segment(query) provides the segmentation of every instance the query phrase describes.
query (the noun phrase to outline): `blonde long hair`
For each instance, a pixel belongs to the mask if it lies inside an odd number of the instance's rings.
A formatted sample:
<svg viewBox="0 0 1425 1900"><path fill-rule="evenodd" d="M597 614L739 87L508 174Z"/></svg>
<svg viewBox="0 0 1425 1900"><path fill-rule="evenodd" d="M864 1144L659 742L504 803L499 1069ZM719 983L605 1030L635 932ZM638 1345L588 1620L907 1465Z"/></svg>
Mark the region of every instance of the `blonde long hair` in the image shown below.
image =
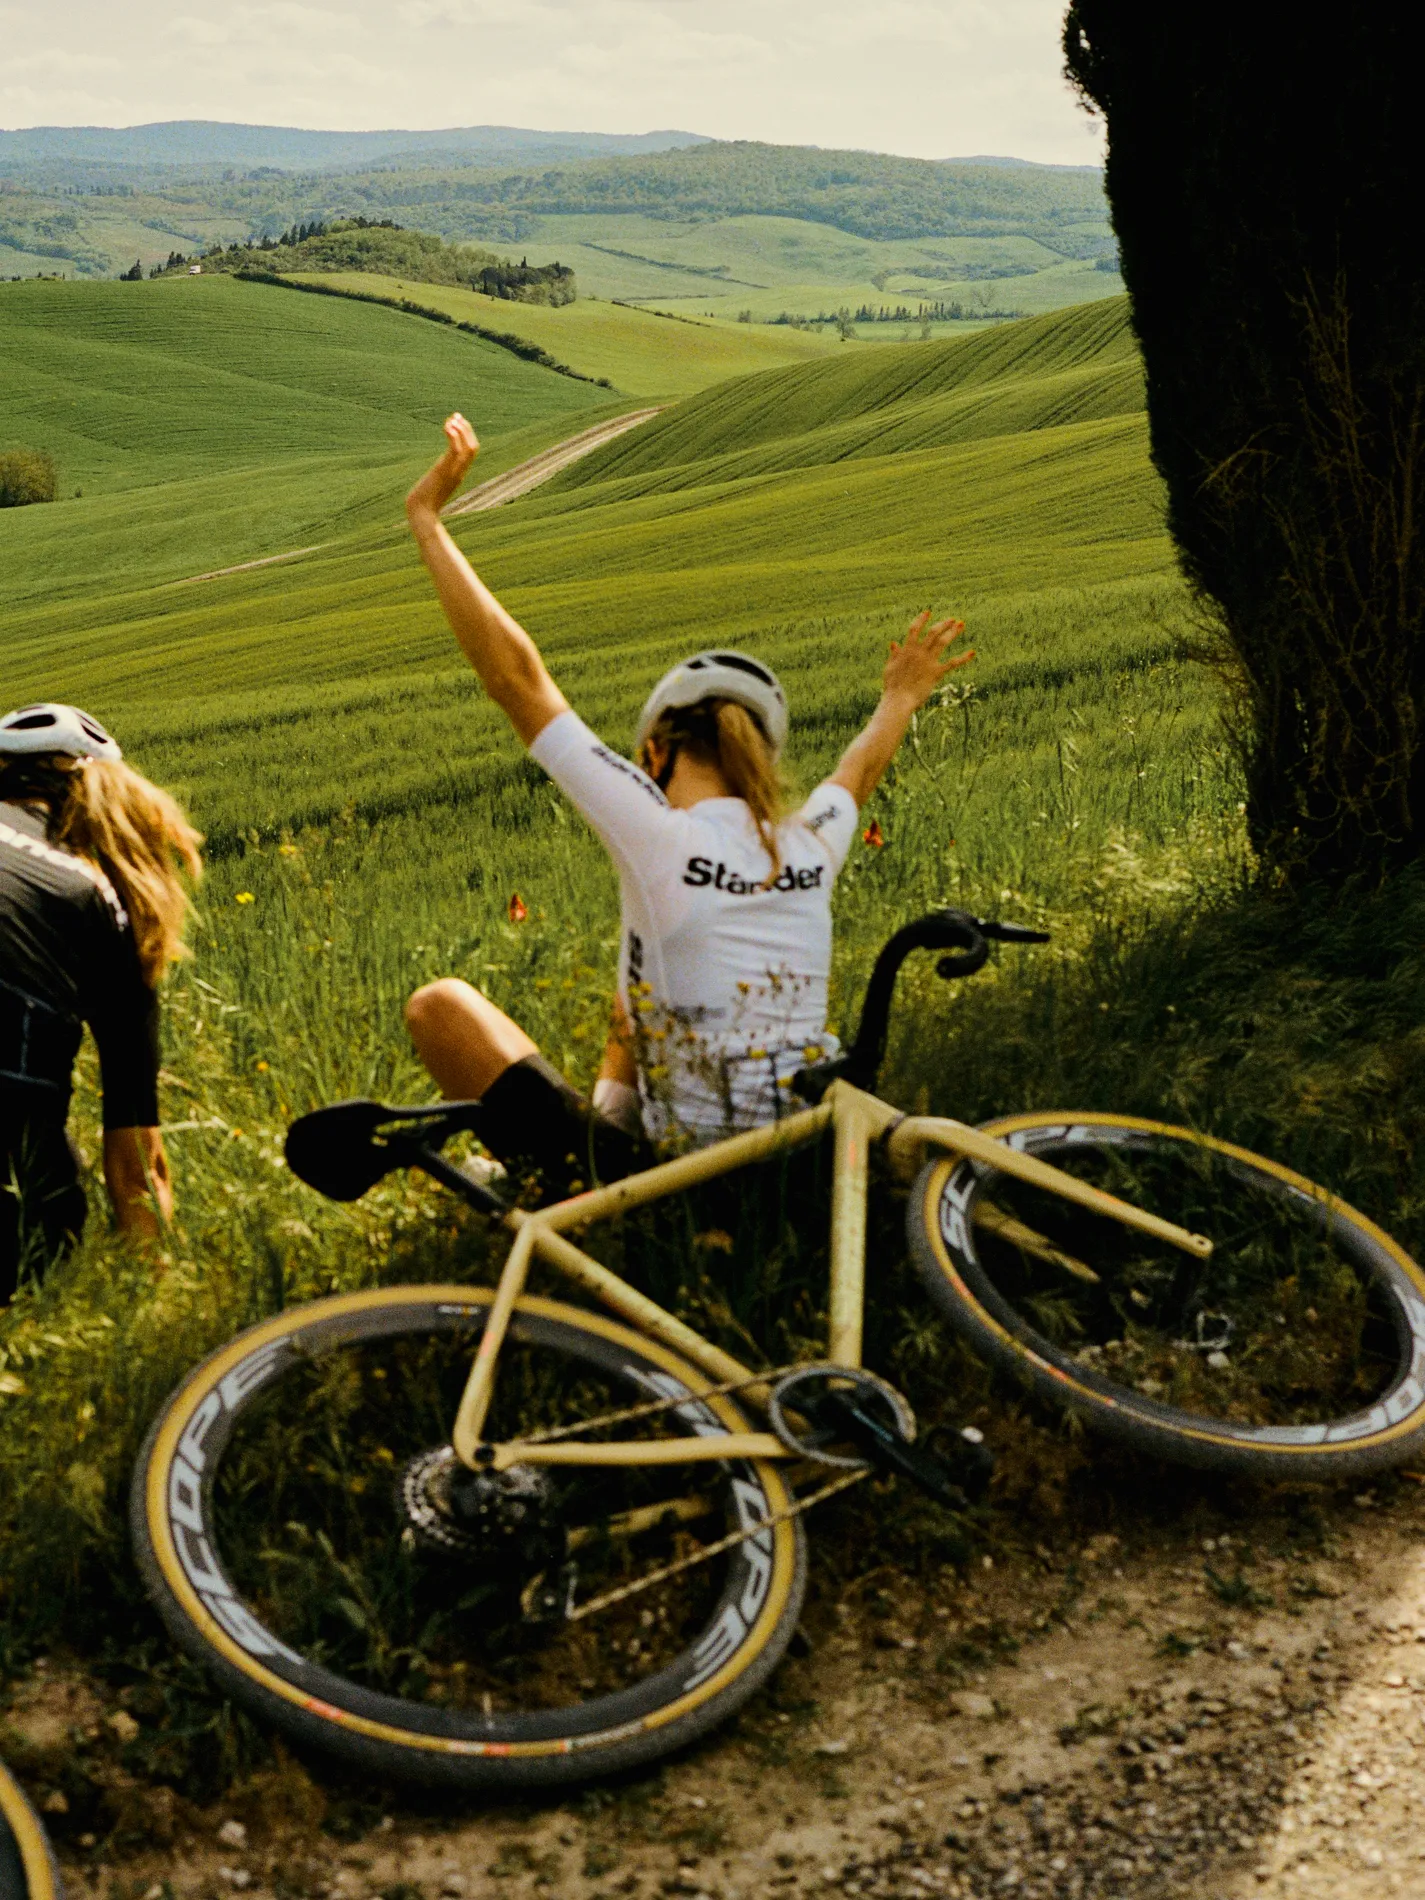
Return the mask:
<svg viewBox="0 0 1425 1900"><path fill-rule="evenodd" d="M657 747L667 754L660 778L666 784L680 752L719 770L733 794L748 805L760 841L772 861L772 880L781 872L777 831L786 811L786 787L765 731L752 713L734 700L712 696L685 708L671 709L661 715L641 747L638 762L652 777L652 748Z"/></svg>
<svg viewBox="0 0 1425 1900"><path fill-rule="evenodd" d="M189 954L182 939L191 903L183 874L195 883L202 875L201 834L193 828L176 800L123 762L94 759L75 761L58 754L8 761L0 775L0 799L41 798L50 807L49 840L92 862L108 876L129 916L143 977L152 987L170 964Z"/></svg>

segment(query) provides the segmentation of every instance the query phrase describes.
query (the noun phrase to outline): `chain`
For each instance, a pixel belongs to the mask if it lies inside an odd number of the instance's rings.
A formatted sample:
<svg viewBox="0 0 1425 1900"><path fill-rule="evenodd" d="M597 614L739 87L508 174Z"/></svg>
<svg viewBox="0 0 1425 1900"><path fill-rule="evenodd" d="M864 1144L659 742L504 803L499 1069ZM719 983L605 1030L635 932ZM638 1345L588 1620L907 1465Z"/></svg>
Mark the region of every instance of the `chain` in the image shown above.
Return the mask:
<svg viewBox="0 0 1425 1900"><path fill-rule="evenodd" d="M789 1506L698 1549L695 1553L667 1564L626 1585L613 1589L576 1606L571 1604L565 1613L567 1621L576 1621L608 1608L713 1558L733 1546L789 1520L829 1497L870 1475L870 1467L864 1467L837 1477Z"/></svg>

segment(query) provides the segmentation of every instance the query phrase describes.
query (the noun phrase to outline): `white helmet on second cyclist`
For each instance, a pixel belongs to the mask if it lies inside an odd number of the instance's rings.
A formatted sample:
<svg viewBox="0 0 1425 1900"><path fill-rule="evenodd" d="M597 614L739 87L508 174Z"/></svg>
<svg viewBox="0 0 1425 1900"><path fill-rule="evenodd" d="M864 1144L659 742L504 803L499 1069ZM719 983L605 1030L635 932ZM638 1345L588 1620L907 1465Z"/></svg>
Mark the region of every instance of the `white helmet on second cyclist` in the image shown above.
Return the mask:
<svg viewBox="0 0 1425 1900"><path fill-rule="evenodd" d="M79 708L61 703L41 703L20 708L0 718L0 758L40 754L61 754L114 761L123 759L120 747L99 722Z"/></svg>
<svg viewBox="0 0 1425 1900"><path fill-rule="evenodd" d="M734 650L721 649L703 651L680 663L663 677L653 689L640 715L636 745L641 748L664 712L688 707L708 698L723 698L742 706L756 717L768 738L774 758L780 755L786 741L789 723L786 696L774 673L755 658Z"/></svg>

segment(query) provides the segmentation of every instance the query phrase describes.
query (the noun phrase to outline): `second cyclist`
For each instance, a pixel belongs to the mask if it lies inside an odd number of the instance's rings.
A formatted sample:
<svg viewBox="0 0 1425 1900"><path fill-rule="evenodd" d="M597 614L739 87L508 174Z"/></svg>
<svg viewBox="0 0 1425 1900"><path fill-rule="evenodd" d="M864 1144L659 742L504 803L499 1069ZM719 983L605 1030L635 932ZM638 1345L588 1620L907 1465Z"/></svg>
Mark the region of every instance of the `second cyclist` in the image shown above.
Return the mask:
<svg viewBox="0 0 1425 1900"><path fill-rule="evenodd" d="M642 710L635 765L607 748L569 707L530 637L484 585L441 522L440 510L456 492L479 447L470 424L457 414L446 423L447 451L408 497L408 519L455 635L484 685L534 759L573 801L607 847L621 877L622 917L616 1019L590 1104L543 1058L531 1036L474 986L458 978L439 979L414 993L405 1012L419 1055L448 1099L480 1099L490 1113L481 1138L500 1158L533 1162L553 1185L593 1175L610 1180L640 1164L644 1141L680 1136L702 1142L776 1118L796 1069L837 1045L826 1029L832 886L854 840L858 813L895 754L913 716L948 673L975 655L948 651L964 626L922 614L886 660L880 703L831 776L792 815L782 812L779 760L789 730L786 697L772 672L754 657L722 649L695 654L661 679Z"/></svg>

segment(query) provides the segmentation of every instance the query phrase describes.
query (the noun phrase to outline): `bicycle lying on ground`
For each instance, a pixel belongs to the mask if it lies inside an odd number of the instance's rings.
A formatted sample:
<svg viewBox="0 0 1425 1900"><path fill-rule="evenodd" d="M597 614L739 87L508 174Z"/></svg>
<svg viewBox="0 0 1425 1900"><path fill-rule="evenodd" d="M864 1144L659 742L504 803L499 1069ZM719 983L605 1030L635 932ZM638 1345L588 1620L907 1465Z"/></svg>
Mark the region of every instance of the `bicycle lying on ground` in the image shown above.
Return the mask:
<svg viewBox="0 0 1425 1900"><path fill-rule="evenodd" d="M513 1234L497 1287L389 1285L276 1314L214 1354L174 1392L141 1452L131 1500L136 1555L172 1635L250 1709L363 1767L437 1785L508 1786L585 1778L659 1757L723 1721L770 1675L793 1635L806 1586L805 1509L874 1472L892 1472L959 1509L987 1462L974 1430L920 1439L906 1398L861 1366L871 1156L907 1180L909 1249L927 1294L969 1343L1016 1379L1141 1451L1229 1471L1315 1479L1369 1473L1406 1457L1425 1428L1425 1276L1390 1238L1323 1188L1203 1132L1110 1114L1021 1113L980 1127L898 1111L874 1095L897 969L914 948L940 951L939 974L965 976L984 964L990 942L1044 942L1040 934L947 910L900 930L878 957L854 1044L796 1079L805 1106L778 1121L548 1207L515 1208L440 1154L453 1135L481 1128L479 1104L338 1104L293 1124L287 1154L296 1173L334 1198L351 1201L393 1169L417 1166ZM827 1360L772 1369L744 1365L593 1258L570 1235L823 1138L834 1144ZM525 1293L534 1261L562 1275L606 1313Z"/></svg>
<svg viewBox="0 0 1425 1900"><path fill-rule="evenodd" d="M9 1769L0 1762L0 1900L62 1900L62 1890L57 1869L42 1824Z"/></svg>

